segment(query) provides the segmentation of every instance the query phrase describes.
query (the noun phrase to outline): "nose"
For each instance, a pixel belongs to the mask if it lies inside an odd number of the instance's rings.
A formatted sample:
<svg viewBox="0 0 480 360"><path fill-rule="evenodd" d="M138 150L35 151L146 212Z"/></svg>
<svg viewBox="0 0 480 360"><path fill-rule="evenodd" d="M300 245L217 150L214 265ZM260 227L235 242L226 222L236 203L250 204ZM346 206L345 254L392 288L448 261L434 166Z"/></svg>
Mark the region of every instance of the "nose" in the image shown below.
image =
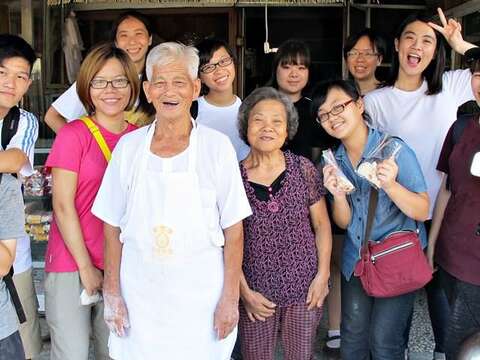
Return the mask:
<svg viewBox="0 0 480 360"><path fill-rule="evenodd" d="M11 74L7 74L3 80L3 86L13 89L15 86L15 75Z"/></svg>

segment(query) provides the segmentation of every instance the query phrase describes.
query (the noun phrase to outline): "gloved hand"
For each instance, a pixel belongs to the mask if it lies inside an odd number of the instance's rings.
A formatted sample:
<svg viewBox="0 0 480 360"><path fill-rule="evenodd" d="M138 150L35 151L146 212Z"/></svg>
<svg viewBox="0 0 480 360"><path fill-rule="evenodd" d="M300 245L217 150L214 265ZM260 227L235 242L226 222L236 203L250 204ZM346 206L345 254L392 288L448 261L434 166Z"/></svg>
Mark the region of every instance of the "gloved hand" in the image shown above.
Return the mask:
<svg viewBox="0 0 480 360"><path fill-rule="evenodd" d="M117 336L122 337L125 335L126 329L130 327L128 315L128 311L125 303L121 295L109 293L104 290L103 294L104 300L104 319L110 331L115 333Z"/></svg>

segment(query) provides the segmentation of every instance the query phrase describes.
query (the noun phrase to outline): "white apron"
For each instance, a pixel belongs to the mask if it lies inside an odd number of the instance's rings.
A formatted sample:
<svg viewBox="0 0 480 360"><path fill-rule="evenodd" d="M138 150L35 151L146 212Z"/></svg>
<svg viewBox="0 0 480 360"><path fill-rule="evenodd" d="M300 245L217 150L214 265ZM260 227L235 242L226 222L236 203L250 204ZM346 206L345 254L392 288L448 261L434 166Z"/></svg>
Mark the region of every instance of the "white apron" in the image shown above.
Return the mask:
<svg viewBox="0 0 480 360"><path fill-rule="evenodd" d="M200 188L196 171L197 155L197 131L193 123L189 145L186 151L188 155L188 170L181 172L171 172L171 159L161 159L149 152L156 121L149 128L145 140L139 149L134 164L135 168L127 209L128 222L121 235L123 247L120 276L121 289L129 314L130 328L122 339L111 333L109 340L110 356L116 360L229 360L235 342L237 330L233 331L226 339L219 341L214 330L214 311L220 297L223 285L223 248L214 244L218 239L211 231L211 215L216 204L214 192ZM161 171L150 170L147 164L149 158L162 163Z"/></svg>

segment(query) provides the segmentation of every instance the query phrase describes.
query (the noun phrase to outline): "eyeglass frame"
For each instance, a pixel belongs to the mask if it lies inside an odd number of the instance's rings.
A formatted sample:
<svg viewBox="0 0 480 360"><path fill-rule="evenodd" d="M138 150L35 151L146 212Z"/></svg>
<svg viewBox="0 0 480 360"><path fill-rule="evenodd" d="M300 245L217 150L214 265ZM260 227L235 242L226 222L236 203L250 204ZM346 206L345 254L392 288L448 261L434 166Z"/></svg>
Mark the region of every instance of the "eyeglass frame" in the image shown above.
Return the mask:
<svg viewBox="0 0 480 360"><path fill-rule="evenodd" d="M128 87L129 84L130 86L130 81L126 78L120 78L118 79L109 80L99 79L92 79L90 82L90 87L94 89L105 89L108 87L109 83L113 89L123 89ZM104 87L97 87L93 86L93 83L96 81L105 81L106 83ZM116 81L126 81L126 82L125 86L115 86L114 83Z"/></svg>
<svg viewBox="0 0 480 360"><path fill-rule="evenodd" d="M354 99L350 99L344 103L336 105L329 111L325 113L320 114L318 111L315 120L321 125L328 121L329 120L331 115L335 116L340 114L344 112L345 108L352 103L356 102L356 100ZM326 119L322 120L320 118L327 115ZM335 109L342 109L337 112Z"/></svg>
<svg viewBox="0 0 480 360"><path fill-rule="evenodd" d="M357 58L360 56L367 57L365 58L379 57L380 55L379 53L374 51L375 52L370 53L365 51L351 50L346 53L347 57Z"/></svg>
<svg viewBox="0 0 480 360"><path fill-rule="evenodd" d="M226 67L232 64L234 61L233 57L229 56L228 57L224 57L219 60L218 62L214 63L209 63L205 64L201 67L200 68L200 72L206 74L208 74L214 72L217 68L218 67ZM212 67L212 70L210 71L204 71L205 67L209 68ZM228 61L228 63L222 65L221 63L225 61Z"/></svg>

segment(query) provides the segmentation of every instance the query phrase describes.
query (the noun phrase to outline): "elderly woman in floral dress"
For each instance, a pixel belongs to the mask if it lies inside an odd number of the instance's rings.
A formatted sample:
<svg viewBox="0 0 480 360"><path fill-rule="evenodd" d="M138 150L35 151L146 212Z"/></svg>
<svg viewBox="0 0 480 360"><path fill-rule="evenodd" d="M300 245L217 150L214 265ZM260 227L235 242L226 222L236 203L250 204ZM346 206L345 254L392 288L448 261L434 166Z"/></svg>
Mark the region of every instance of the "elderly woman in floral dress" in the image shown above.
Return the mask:
<svg viewBox="0 0 480 360"><path fill-rule="evenodd" d="M274 359L277 336L280 332L285 360L307 360L312 358L312 345L321 315L323 301L328 292L329 265L331 250L331 231L324 196L321 175L309 160L281 149L285 142L294 136L298 126L298 116L291 99L272 88L265 87L255 90L242 104L239 111L239 134L252 149L240 166L246 191L254 214L244 221L245 237L239 325L243 359Z"/></svg>

